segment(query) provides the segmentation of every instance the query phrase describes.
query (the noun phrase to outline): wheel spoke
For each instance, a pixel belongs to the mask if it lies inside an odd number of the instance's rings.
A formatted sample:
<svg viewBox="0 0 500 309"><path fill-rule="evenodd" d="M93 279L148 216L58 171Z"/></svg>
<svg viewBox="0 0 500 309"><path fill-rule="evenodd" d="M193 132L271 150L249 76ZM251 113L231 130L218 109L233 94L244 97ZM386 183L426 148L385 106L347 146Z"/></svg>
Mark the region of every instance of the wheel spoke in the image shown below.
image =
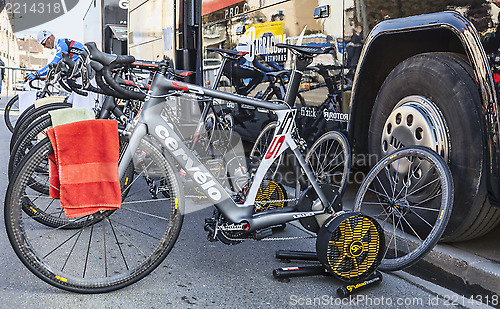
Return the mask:
<svg viewBox="0 0 500 309"><path fill-rule="evenodd" d="M131 245L139 252L145 257L147 257L147 255L132 241L119 229L116 227L115 226L116 231L118 231L120 235L126 239L130 244Z"/></svg>
<svg viewBox="0 0 500 309"><path fill-rule="evenodd" d="M383 190L385 194L386 195L380 194L382 196L388 197L386 198L390 199L389 195L385 189L385 188L378 176L377 174L376 178L379 184ZM367 188L370 190L372 189Z"/></svg>
<svg viewBox="0 0 500 309"><path fill-rule="evenodd" d="M400 217L403 219L410 228L411 229L413 234L421 241L423 242L423 240L416 231L410 223L408 222L404 216Z"/></svg>
<svg viewBox="0 0 500 309"><path fill-rule="evenodd" d="M122 248L116 234L115 229L112 224L112 223L107 216L106 220L109 224L112 230L115 240L116 243L118 247L123 260L125 266L128 271L129 269L129 268L124 255L123 252Z"/></svg>
<svg viewBox="0 0 500 309"><path fill-rule="evenodd" d="M145 232L132 227L114 219L112 220L108 218L108 220L115 223L137 232L150 237L156 240L160 240L161 239L155 236Z"/></svg>
<svg viewBox="0 0 500 309"><path fill-rule="evenodd" d="M440 181L440 179L438 178L434 179L433 181L429 182L423 186L413 191L407 195L406 194L405 198L412 195L417 192L422 190L423 189L431 185L437 181Z"/></svg>

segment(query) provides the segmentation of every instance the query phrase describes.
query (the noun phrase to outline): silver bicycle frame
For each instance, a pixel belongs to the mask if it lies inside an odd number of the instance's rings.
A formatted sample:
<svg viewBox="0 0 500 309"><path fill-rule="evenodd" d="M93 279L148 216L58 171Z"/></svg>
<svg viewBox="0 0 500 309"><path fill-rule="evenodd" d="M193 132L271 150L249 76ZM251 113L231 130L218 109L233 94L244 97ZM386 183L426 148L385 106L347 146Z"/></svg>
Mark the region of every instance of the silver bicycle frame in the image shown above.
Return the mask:
<svg viewBox="0 0 500 309"><path fill-rule="evenodd" d="M170 155L199 186L201 191L205 194L228 221L235 223L245 223L249 225L249 232L302 218L323 214L328 207L329 203L319 186L312 172L305 161L291 134L295 128L295 111L282 104L277 104L228 93L170 80L158 73L153 81L151 98L145 104L119 165L119 174L120 180L123 175L143 137L148 134L155 138ZM276 113L278 117L278 124L272 142L267 150L266 154L257 171L244 204L240 205L236 204L231 197L207 168L200 161L183 142L170 125L160 114L159 110L164 105L164 99L159 97L173 90L217 98L268 109ZM304 212L274 212L254 214L254 205L257 192L267 170L275 159L288 148L293 152L306 176L317 193L323 205L323 210Z"/></svg>

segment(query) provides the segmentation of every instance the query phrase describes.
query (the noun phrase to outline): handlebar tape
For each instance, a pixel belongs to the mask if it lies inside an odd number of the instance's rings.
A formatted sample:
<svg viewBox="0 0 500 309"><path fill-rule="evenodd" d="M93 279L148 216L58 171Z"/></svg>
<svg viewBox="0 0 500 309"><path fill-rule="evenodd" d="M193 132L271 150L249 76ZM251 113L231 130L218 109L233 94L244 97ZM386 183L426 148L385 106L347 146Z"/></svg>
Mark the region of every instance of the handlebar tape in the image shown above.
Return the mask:
<svg viewBox="0 0 500 309"><path fill-rule="evenodd" d="M38 79L34 79L29 81L29 86L34 89L39 90L40 90L43 88L35 86L32 84L35 80L36 80Z"/></svg>
<svg viewBox="0 0 500 309"><path fill-rule="evenodd" d="M112 96L116 98L124 99L128 99L128 97L122 95L107 85L104 80L101 72L100 71L96 71L96 81L101 90L106 94Z"/></svg>
<svg viewBox="0 0 500 309"><path fill-rule="evenodd" d="M78 94L82 96L88 96L88 93L81 90L80 91L81 85L76 84L75 82L68 78L67 83L72 90L73 91Z"/></svg>
<svg viewBox="0 0 500 309"><path fill-rule="evenodd" d="M120 86L118 82L113 78L111 74L111 70L110 66L104 66L102 73L104 77L104 78L108 85L119 93L129 98L130 99L144 100L147 96L143 93L132 91L131 91Z"/></svg>
<svg viewBox="0 0 500 309"><path fill-rule="evenodd" d="M62 88L69 92L70 92L74 91L62 80L60 80L59 83Z"/></svg>

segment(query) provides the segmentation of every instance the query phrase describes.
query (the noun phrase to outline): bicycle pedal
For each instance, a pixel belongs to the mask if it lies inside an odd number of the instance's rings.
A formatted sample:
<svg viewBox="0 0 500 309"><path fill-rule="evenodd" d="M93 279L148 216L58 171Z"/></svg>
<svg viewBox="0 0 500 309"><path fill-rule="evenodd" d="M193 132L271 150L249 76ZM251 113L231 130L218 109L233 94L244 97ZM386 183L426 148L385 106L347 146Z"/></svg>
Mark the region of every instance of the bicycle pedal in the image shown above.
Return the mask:
<svg viewBox="0 0 500 309"><path fill-rule="evenodd" d="M257 230L255 233L255 238L256 240L260 240L273 235L273 229L271 228L265 228L263 229Z"/></svg>
<svg viewBox="0 0 500 309"><path fill-rule="evenodd" d="M215 231L216 219L214 218L206 218L205 221L204 230L208 232L207 239L207 240L211 242L215 242L218 241L217 237L215 237Z"/></svg>

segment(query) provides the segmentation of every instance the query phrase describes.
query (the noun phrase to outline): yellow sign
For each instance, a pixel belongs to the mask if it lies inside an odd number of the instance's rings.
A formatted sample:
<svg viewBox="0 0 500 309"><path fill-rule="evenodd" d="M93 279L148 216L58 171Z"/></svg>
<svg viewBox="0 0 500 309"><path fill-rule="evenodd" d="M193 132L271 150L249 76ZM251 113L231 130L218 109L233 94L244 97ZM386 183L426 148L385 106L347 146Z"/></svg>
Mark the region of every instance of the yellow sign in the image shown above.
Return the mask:
<svg viewBox="0 0 500 309"><path fill-rule="evenodd" d="M274 45L276 44L285 42L284 25L283 21L275 21L273 22L260 23L247 26L247 30L245 32L240 38L239 43L247 45L249 49L249 55L246 56L247 60L252 61L256 55L260 55L264 54L269 55L276 55L282 53L282 51ZM276 59L278 61L282 61L277 59Z"/></svg>

